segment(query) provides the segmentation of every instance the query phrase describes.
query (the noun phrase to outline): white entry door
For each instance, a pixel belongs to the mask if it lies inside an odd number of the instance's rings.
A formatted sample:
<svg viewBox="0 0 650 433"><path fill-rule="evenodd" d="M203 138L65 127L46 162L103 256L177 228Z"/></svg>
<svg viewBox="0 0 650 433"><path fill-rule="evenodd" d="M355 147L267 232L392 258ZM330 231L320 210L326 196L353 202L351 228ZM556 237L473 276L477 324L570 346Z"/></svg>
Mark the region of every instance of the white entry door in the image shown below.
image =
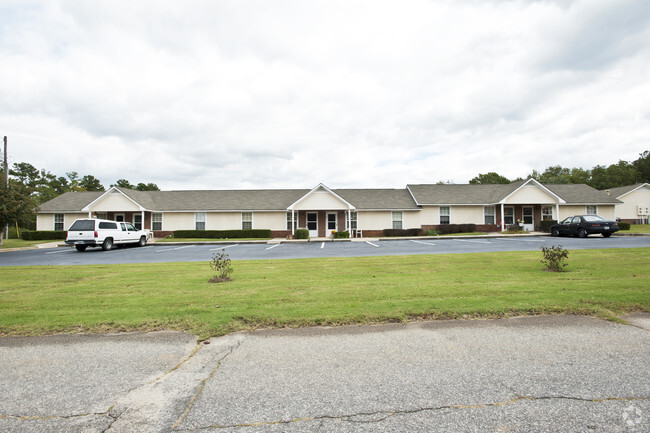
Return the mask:
<svg viewBox="0 0 650 433"><path fill-rule="evenodd" d="M307 228L309 232L310 237L318 237L318 214L315 212L308 212L307 215Z"/></svg>
<svg viewBox="0 0 650 433"><path fill-rule="evenodd" d="M524 206L522 209L523 222L523 226L524 230L530 231L534 231L534 218L533 207L531 206Z"/></svg>
<svg viewBox="0 0 650 433"><path fill-rule="evenodd" d="M332 231L336 231L337 229L337 214L335 213L327 213L327 229L326 236L330 236L332 233Z"/></svg>

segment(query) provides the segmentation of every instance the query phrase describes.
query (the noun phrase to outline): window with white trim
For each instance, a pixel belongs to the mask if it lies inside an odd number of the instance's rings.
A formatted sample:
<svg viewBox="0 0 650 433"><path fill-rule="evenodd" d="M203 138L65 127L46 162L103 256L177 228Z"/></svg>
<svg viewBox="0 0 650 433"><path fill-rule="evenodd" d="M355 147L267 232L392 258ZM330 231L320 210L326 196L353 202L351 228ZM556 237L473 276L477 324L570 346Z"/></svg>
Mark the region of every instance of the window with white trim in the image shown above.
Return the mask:
<svg viewBox="0 0 650 433"><path fill-rule="evenodd" d="M514 223L514 207L504 207L504 222L506 226L515 224Z"/></svg>
<svg viewBox="0 0 650 433"><path fill-rule="evenodd" d="M293 213L291 212L287 212L286 215L286 229L289 231L293 230Z"/></svg>
<svg viewBox="0 0 650 433"><path fill-rule="evenodd" d="M350 214L350 230L357 230L357 224L358 216L356 211L351 211Z"/></svg>
<svg viewBox="0 0 650 433"><path fill-rule="evenodd" d="M495 207L493 206L484 206L484 224L494 225L495 223Z"/></svg>
<svg viewBox="0 0 650 433"><path fill-rule="evenodd" d="M152 213L152 230L157 231L161 231L163 226L162 224L163 222L163 214L161 213Z"/></svg>
<svg viewBox="0 0 650 433"><path fill-rule="evenodd" d="M597 215L598 213L598 211L597 206L588 206L590 205L586 206L586 214L591 215Z"/></svg>
<svg viewBox="0 0 650 433"><path fill-rule="evenodd" d="M549 220L553 220L554 206L548 205L543 205L541 208L541 212L542 220L545 221Z"/></svg>
<svg viewBox="0 0 650 433"><path fill-rule="evenodd" d="M195 215L195 230L205 230L206 228L206 213L200 212L196 212Z"/></svg>
<svg viewBox="0 0 650 433"><path fill-rule="evenodd" d="M54 214L54 230L57 231L61 231L65 230L64 223L64 214Z"/></svg>
<svg viewBox="0 0 650 433"><path fill-rule="evenodd" d="M133 223L134 227L138 230L142 230L142 215L140 214L134 214L133 217Z"/></svg>
<svg viewBox="0 0 650 433"><path fill-rule="evenodd" d="M252 228L252 212L242 212L241 216L242 218L242 230L251 230Z"/></svg>
<svg viewBox="0 0 650 433"><path fill-rule="evenodd" d="M440 217L439 215L440 220L440 224L450 224L450 207L448 206L440 206L439 209Z"/></svg>
<svg viewBox="0 0 650 433"><path fill-rule="evenodd" d="M392 229L402 229L403 227L403 212L399 211L392 211L391 214L392 225Z"/></svg>

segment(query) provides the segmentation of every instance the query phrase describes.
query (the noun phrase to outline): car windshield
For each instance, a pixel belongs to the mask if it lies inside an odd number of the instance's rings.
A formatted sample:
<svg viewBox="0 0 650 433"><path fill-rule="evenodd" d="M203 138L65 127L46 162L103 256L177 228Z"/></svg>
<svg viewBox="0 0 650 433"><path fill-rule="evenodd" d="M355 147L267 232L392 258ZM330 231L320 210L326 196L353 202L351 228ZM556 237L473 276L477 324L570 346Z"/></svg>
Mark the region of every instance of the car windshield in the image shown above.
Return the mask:
<svg viewBox="0 0 650 433"><path fill-rule="evenodd" d="M94 225L95 221L91 220L78 220L73 223L69 230L72 231L94 231Z"/></svg>
<svg viewBox="0 0 650 433"><path fill-rule="evenodd" d="M585 221L592 222L600 222L607 221L607 220L599 216L595 215L587 215L583 217Z"/></svg>

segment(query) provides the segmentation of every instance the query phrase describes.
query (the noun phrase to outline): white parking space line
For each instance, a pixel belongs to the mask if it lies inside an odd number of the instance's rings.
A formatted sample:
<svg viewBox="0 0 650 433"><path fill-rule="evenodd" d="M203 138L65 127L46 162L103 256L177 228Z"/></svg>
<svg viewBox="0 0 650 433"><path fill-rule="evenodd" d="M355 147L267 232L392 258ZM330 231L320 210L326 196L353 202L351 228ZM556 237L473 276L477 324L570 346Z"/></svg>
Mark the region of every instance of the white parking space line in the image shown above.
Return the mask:
<svg viewBox="0 0 650 433"><path fill-rule="evenodd" d="M325 242L322 242L320 248L323 249L325 245Z"/></svg>
<svg viewBox="0 0 650 433"><path fill-rule="evenodd" d="M61 251L57 251L47 252L45 253L46 255L53 254L66 253L72 251L70 250L63 250Z"/></svg>
<svg viewBox="0 0 650 433"><path fill-rule="evenodd" d="M211 249L209 250L211 251L215 251L229 248L234 247L240 244L233 244L235 245L230 245L217 248Z"/></svg>
<svg viewBox="0 0 650 433"><path fill-rule="evenodd" d="M413 240L410 241L416 243L417 243L425 245L435 246L437 244L428 242Z"/></svg>
<svg viewBox="0 0 650 433"><path fill-rule="evenodd" d="M467 240L453 239L455 241L460 242L477 243L485 244L489 244L492 242L488 241L471 240Z"/></svg>
<svg viewBox="0 0 650 433"><path fill-rule="evenodd" d="M196 245L188 245L184 246L172 248L170 248L159 250L154 251L156 252L163 252L177 250L181 249L194 247Z"/></svg>
<svg viewBox="0 0 650 433"><path fill-rule="evenodd" d="M527 242L546 242L546 239L530 239L510 238L500 238L498 239L508 241Z"/></svg>
<svg viewBox="0 0 650 433"><path fill-rule="evenodd" d="M379 245L377 245L369 241L366 241L366 243L373 246L373 247L377 247L378 249Z"/></svg>
<svg viewBox="0 0 650 433"><path fill-rule="evenodd" d="M274 245L273 245L269 247L265 248L265 250L269 250L279 246L282 244L279 243Z"/></svg>

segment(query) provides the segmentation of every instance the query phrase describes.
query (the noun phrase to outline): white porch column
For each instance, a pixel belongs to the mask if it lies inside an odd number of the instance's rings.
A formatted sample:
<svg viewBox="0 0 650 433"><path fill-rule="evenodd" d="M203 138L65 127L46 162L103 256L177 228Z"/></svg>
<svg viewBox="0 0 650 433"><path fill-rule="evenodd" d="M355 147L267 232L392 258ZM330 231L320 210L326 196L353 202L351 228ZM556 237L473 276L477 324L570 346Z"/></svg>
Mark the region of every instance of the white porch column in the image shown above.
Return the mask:
<svg viewBox="0 0 650 433"><path fill-rule="evenodd" d="M292 218L292 237L295 233L295 214L294 209L291 210Z"/></svg>
<svg viewBox="0 0 650 433"><path fill-rule="evenodd" d="M506 230L505 223L504 207L504 203L501 203L501 227L502 227L501 231L505 231Z"/></svg>
<svg viewBox="0 0 650 433"><path fill-rule="evenodd" d="M560 221L559 210L559 203L556 203L556 213L555 217L558 222Z"/></svg>

